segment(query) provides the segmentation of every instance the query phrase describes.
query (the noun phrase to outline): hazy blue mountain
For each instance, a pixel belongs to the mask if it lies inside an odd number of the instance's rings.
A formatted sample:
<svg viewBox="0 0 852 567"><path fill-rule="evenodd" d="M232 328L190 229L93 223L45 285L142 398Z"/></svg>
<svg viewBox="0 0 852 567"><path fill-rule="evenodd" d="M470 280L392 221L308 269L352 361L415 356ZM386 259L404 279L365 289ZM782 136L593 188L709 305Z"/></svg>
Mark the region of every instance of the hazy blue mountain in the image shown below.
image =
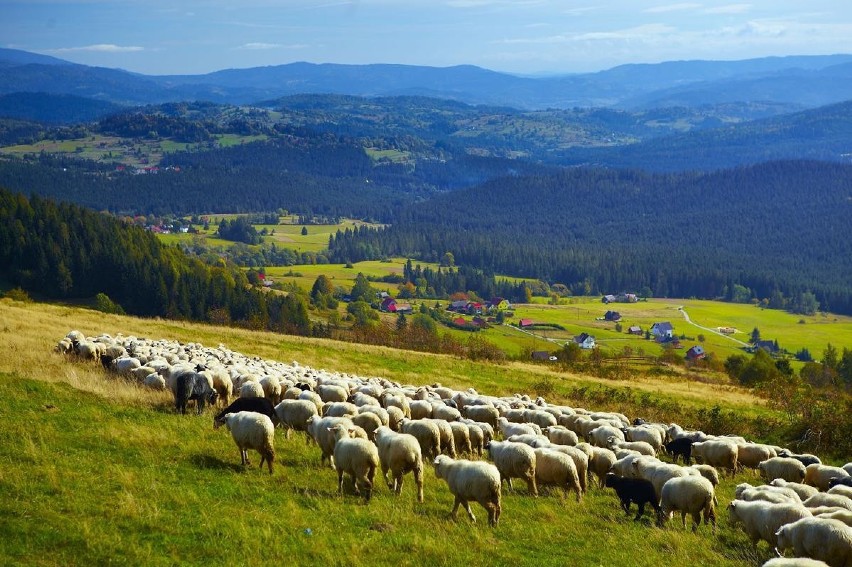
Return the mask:
<svg viewBox="0 0 852 567"><path fill-rule="evenodd" d="M118 111L123 107L113 103L65 94L29 93L17 93L0 95L0 117L13 118L43 122L51 124L67 124L93 121Z"/></svg>
<svg viewBox="0 0 852 567"><path fill-rule="evenodd" d="M786 103L806 107L845 100L852 92L848 65L852 64L852 55L773 57L740 61L682 61L642 65L623 65L602 72L550 77L520 77L467 65L443 68L405 65L348 65L300 63L243 69L230 69L202 75L147 76L124 71L73 64L54 58L13 50L0 50L0 95L15 92L41 92L70 94L125 104L145 104L183 100L198 100L242 104L296 94L321 93L373 96L416 95L457 100L472 104L502 105L528 109L631 105L647 107L657 99L687 104L691 106L744 99ZM811 79L819 81L816 89Z"/></svg>

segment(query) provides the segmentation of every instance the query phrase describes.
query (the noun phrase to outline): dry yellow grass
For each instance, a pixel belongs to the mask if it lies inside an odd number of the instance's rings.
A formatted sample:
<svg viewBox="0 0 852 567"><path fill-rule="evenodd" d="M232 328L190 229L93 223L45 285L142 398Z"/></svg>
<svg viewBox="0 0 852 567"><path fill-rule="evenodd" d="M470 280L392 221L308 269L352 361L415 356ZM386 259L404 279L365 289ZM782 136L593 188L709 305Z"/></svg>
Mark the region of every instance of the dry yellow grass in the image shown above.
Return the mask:
<svg viewBox="0 0 852 567"><path fill-rule="evenodd" d="M65 382L78 389L109 397L134 398L145 404L163 403L165 394L153 394L121 381L105 380L103 371L97 366L70 365L61 357L52 354L57 341L74 328L90 337L104 333L201 343L206 346L223 345L247 355L288 362L295 360L303 365L366 376L381 376L405 383L422 384L439 382L457 388L471 387L494 395L508 395L518 392L530 393L534 383L550 380L557 384L557 395L562 386L599 384L629 388L671 398L692 406L705 406L717 403L752 413L763 402L746 390L732 385L709 384L679 377L633 376L628 380L614 381L581 374L567 374L553 367L514 362L499 365L473 362L448 356L255 331L189 322L110 315L84 308L38 303L26 303L2 299L0 303L0 372L9 372L40 380Z"/></svg>

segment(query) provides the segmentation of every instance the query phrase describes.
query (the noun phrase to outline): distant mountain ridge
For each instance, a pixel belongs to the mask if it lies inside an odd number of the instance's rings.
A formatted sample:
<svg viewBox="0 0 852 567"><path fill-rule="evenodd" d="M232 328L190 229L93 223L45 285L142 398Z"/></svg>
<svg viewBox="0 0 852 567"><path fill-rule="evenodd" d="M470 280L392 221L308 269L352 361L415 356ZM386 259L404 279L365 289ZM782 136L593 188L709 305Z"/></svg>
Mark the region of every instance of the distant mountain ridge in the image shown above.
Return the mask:
<svg viewBox="0 0 852 567"><path fill-rule="evenodd" d="M718 101L746 100L777 101L809 107L852 99L851 55L771 57L738 61L678 61L655 64L629 64L594 73L535 78L515 76L465 64L446 68L388 64L352 65L298 63L243 69L228 69L202 75L146 76L121 70L86 66L23 51L0 49L0 94L19 92L44 92L54 94L70 94L121 104L136 105L185 100L200 100L236 104L243 104L297 94L346 94L362 96L420 95L457 100L471 104L505 105L523 109L590 107L648 107L653 101L679 95L678 102L693 106ZM819 76L820 86L801 78L809 74Z"/></svg>

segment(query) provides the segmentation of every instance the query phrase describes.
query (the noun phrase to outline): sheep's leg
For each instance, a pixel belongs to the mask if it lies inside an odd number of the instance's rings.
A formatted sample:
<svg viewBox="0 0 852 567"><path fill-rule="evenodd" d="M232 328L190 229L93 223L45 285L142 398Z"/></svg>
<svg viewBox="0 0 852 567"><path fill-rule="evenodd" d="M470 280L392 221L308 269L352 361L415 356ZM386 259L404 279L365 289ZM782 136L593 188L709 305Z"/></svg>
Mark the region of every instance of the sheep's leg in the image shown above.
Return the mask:
<svg viewBox="0 0 852 567"><path fill-rule="evenodd" d="M641 501L639 502L638 503L638 512L634 519L634 521L636 521L640 520L644 512L645 501Z"/></svg>
<svg viewBox="0 0 852 567"><path fill-rule="evenodd" d="M468 515L472 522L476 523L476 519L472 511L469 501L465 500L463 500L463 505ZM487 508L487 503L482 505ZM480 504L482 504L481 501Z"/></svg>
<svg viewBox="0 0 852 567"><path fill-rule="evenodd" d="M418 502L422 503L424 501L423 488L423 472L422 468L415 468L413 472L414 472L414 477L417 488L417 494Z"/></svg>
<svg viewBox="0 0 852 567"><path fill-rule="evenodd" d="M700 511L692 513L692 520L693 518L692 529L694 534L697 530L701 522L701 515Z"/></svg>
<svg viewBox="0 0 852 567"><path fill-rule="evenodd" d="M685 519L687 512L683 511L682 510L681 516L682 514L682 524L684 528L686 527L685 524Z"/></svg>
<svg viewBox="0 0 852 567"><path fill-rule="evenodd" d="M343 490L343 472L342 468L337 470L338 478L338 493L342 494Z"/></svg>
<svg viewBox="0 0 852 567"><path fill-rule="evenodd" d="M526 479L528 486L528 490L535 498L538 494L535 476L531 475Z"/></svg>
<svg viewBox="0 0 852 567"><path fill-rule="evenodd" d="M511 477L507 477L506 479L509 487L509 490L514 491L512 484L512 480Z"/></svg>
<svg viewBox="0 0 852 567"><path fill-rule="evenodd" d="M395 478L395 483L394 490L397 494L401 494L401 491L403 486L404 478L404 474L400 473L396 479Z"/></svg>
<svg viewBox="0 0 852 567"><path fill-rule="evenodd" d="M454 520L457 516L457 512L459 507L462 503L462 500L457 496L455 498L454 505L451 511L451 516Z"/></svg>

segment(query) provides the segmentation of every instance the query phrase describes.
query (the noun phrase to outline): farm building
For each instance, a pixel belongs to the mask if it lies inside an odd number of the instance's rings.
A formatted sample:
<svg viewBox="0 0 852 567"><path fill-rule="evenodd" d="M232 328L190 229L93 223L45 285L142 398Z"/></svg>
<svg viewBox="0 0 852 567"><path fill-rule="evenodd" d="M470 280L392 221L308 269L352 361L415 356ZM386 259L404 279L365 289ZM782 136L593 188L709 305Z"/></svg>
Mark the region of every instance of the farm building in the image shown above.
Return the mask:
<svg viewBox="0 0 852 567"><path fill-rule="evenodd" d="M587 333L582 333L576 336L572 339L574 343L578 344L582 349L593 349L596 345L594 336L592 336Z"/></svg>

